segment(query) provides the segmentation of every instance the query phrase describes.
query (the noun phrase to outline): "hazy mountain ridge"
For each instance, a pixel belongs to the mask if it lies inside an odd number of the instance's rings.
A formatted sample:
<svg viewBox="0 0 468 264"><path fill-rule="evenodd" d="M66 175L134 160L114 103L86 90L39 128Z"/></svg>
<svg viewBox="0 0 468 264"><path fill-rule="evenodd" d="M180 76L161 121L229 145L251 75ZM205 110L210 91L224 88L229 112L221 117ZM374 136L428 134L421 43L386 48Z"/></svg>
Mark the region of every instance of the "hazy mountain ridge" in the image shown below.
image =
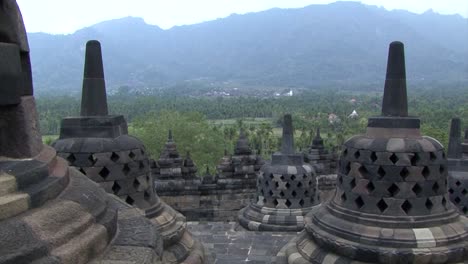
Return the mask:
<svg viewBox="0 0 468 264"><path fill-rule="evenodd" d="M315 87L327 85L353 86L367 84L381 84L385 73L387 47L390 41L400 40L406 43L408 82L432 81L455 82L468 82L468 20L458 16L445 16L429 12L419 15L404 11L388 11L384 9L353 2L338 2L330 5L313 5L298 9L275 9L242 15L232 15L226 18L193 25L176 27L166 30L147 24L140 18L126 18L102 22L69 35L50 35L42 33L30 33L29 37L36 89L49 89L80 90L82 76L85 42L90 39L98 39L102 42L106 77L109 88L127 85L138 87L156 87L167 86L187 80L204 78L209 82L220 83L230 81L238 84L268 86L296 86Z"/></svg>

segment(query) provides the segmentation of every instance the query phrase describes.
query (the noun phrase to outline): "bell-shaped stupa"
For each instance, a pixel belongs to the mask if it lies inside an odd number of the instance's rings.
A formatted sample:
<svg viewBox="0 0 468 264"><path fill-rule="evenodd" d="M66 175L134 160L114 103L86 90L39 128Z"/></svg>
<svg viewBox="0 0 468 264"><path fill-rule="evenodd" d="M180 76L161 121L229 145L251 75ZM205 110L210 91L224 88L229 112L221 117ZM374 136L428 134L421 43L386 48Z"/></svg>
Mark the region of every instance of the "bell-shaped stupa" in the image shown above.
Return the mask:
<svg viewBox="0 0 468 264"><path fill-rule="evenodd" d="M162 235L164 242L164 252L163 261L170 263L180 263L189 258L196 263L202 263L204 255L203 248L199 242L193 239L190 233L186 229L185 217L160 200L154 190L149 159L143 144L139 139L129 135L126 120L122 115L108 115L107 100L101 49L100 43L95 40L87 41L85 62L81 110L81 116L64 118L61 125L60 136L53 144L59 155L67 160L69 164L79 170L89 178L96 182L108 192L116 195L124 201L145 211L146 215L155 225Z"/></svg>
<svg viewBox="0 0 468 264"><path fill-rule="evenodd" d="M295 153L294 144L292 120L291 115L285 115L284 119L281 151L273 154L271 162L262 166L259 172L257 183L257 196L255 201L239 212L239 223L245 228L250 230L267 231L298 231L304 229L304 216L315 206L319 204L316 186L316 182L315 171L311 165L304 163L303 153Z"/></svg>
<svg viewBox="0 0 468 264"><path fill-rule="evenodd" d="M449 200L447 189L447 162L442 145L435 139L420 135L420 119L408 116L404 55L404 45L400 42L394 42L390 44L382 111L382 116L369 118L366 134L352 137L344 143L343 149L340 159L336 193L330 202L315 209L307 216L305 230L282 249L278 255L281 259L280 263L462 263L468 259L468 219L460 215Z"/></svg>

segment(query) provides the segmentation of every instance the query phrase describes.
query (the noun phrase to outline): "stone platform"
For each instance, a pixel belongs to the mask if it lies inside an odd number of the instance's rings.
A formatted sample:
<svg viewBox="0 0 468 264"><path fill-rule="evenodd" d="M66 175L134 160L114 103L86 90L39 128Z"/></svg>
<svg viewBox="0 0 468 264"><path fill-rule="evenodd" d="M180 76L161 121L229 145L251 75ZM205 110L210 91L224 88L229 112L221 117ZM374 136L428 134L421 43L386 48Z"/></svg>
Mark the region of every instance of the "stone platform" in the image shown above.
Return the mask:
<svg viewBox="0 0 468 264"><path fill-rule="evenodd" d="M265 264L276 263L276 255L283 246L297 234L296 232L285 232L247 231L240 226L235 222L187 222L187 229L202 242L205 247L206 263L221 264L238 264L242 263L259 264Z"/></svg>

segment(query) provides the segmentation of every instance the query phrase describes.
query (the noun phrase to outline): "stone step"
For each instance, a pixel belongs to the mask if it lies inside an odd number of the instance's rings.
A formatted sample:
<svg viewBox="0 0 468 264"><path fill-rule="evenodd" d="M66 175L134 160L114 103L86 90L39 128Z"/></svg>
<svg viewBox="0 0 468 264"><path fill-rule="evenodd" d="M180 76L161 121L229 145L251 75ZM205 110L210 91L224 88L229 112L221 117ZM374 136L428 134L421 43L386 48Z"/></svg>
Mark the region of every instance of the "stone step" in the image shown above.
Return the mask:
<svg viewBox="0 0 468 264"><path fill-rule="evenodd" d="M3 196L14 192L17 190L16 179L15 177L7 174L0 174L0 196Z"/></svg>
<svg viewBox="0 0 468 264"><path fill-rule="evenodd" d="M17 215L28 210L29 206L29 195L22 193L9 193L0 197L0 220L6 219Z"/></svg>

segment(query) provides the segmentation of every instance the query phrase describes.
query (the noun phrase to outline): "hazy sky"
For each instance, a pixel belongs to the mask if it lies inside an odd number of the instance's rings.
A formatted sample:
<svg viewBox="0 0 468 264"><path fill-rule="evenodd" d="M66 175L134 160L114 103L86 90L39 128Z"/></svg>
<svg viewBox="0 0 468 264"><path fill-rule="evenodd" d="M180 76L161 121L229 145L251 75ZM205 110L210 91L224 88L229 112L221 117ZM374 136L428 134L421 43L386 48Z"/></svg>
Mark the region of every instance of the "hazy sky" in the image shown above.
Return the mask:
<svg viewBox="0 0 468 264"><path fill-rule="evenodd" d="M228 16L233 13L240 14L264 10L276 7L287 8L294 8L306 6L312 4L324 4L336 1L330 0L17 0L22 11L26 26L27 32L68 33L72 33L79 29L102 21L129 16L142 17L147 23L159 26L166 29L176 25L192 24L200 22ZM430 9L442 14L459 14L468 18L468 0L361 0L364 4L382 6L389 10L398 9L405 9L418 14Z"/></svg>

